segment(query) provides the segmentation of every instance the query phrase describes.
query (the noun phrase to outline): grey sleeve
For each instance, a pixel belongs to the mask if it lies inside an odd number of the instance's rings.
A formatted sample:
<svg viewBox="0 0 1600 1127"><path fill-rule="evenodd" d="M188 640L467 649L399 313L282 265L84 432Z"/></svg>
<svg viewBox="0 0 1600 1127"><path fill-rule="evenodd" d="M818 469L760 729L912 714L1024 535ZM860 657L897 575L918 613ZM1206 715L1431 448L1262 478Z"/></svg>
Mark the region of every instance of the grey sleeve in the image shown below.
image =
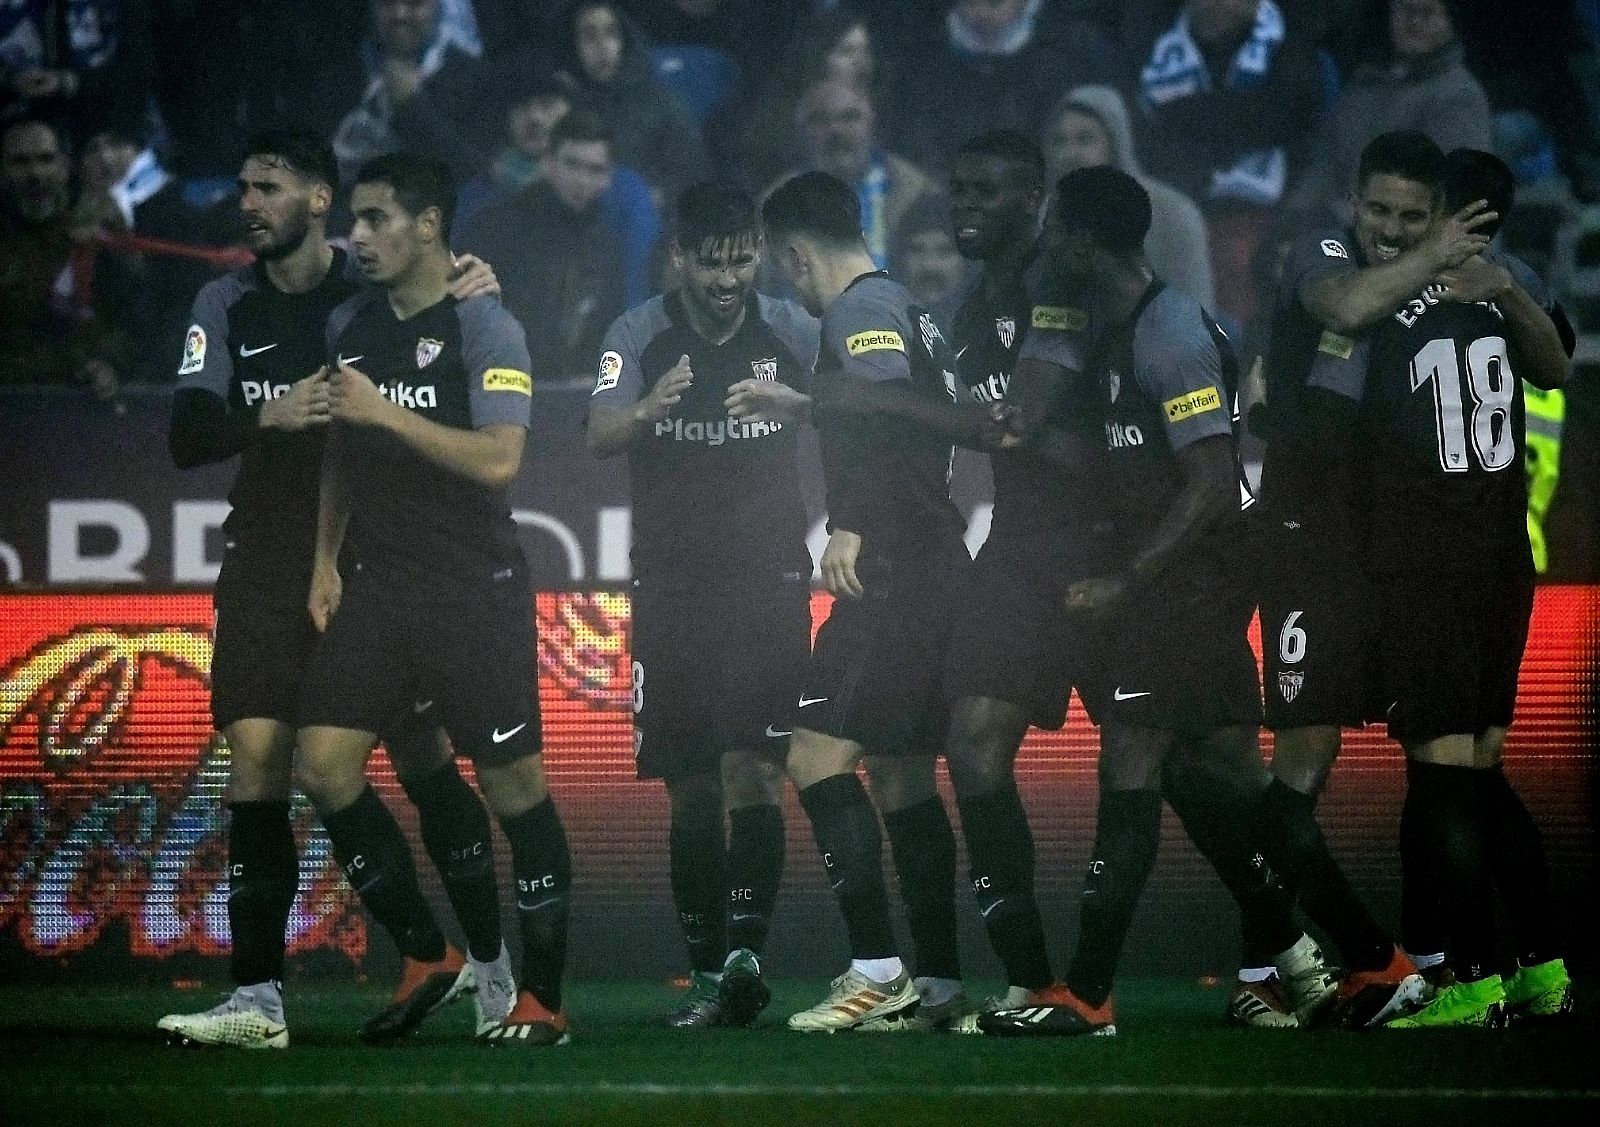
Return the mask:
<svg viewBox="0 0 1600 1127"><path fill-rule="evenodd" d="M1071 371L1081 371L1085 365L1093 330L1093 316L1087 302L1076 296L1069 297L1047 293L1036 296L1031 307L1018 360L1035 360L1052 364Z"/></svg>
<svg viewBox="0 0 1600 1127"><path fill-rule="evenodd" d="M1354 251L1343 234L1325 233L1301 237L1293 242L1283 265L1281 291L1289 300L1286 304L1304 304L1305 291L1313 285L1331 277L1352 273L1358 269L1354 256Z"/></svg>
<svg viewBox="0 0 1600 1127"><path fill-rule="evenodd" d="M1175 451L1206 437L1232 434L1232 407L1222 375L1220 352L1207 327L1206 317L1195 302L1169 289L1141 317L1134 333L1135 376L1143 392L1161 404L1169 444Z"/></svg>
<svg viewBox="0 0 1600 1127"><path fill-rule="evenodd" d="M1326 330L1322 333L1307 376L1306 385L1324 390L1348 399L1359 404L1363 400L1371 352L1371 337L1367 336L1353 339Z"/></svg>
<svg viewBox="0 0 1600 1127"><path fill-rule="evenodd" d="M1525 262L1517 256L1503 252L1491 252L1490 257L1506 268L1515 283L1521 288L1547 313L1552 313L1556 303L1554 296L1546 282Z"/></svg>
<svg viewBox="0 0 1600 1127"><path fill-rule="evenodd" d="M820 323L794 302L758 295L758 304L762 316L782 342L789 347L802 367L808 372L814 368L820 345Z"/></svg>
<svg viewBox="0 0 1600 1127"><path fill-rule="evenodd" d="M591 394L592 405L625 408L635 403L646 393L647 383L642 367L642 356L649 341L650 307L661 300L653 297L649 302L625 313L613 322L604 337L595 384Z"/></svg>
<svg viewBox="0 0 1600 1127"><path fill-rule="evenodd" d="M226 401L233 376L229 336L229 309L246 290L236 275L229 275L210 282L199 291L192 306L191 323L186 334L178 372L180 389L212 392Z"/></svg>
<svg viewBox="0 0 1600 1127"><path fill-rule="evenodd" d="M908 344L913 332L905 309L876 288L859 287L843 294L826 313L821 324L822 344L836 359L846 376L873 382L911 380L911 371Z"/></svg>
<svg viewBox="0 0 1600 1127"><path fill-rule="evenodd" d="M456 307L461 329L463 363L468 381L470 418L474 428L498 425L530 426L532 385L530 359L522 326L495 298L484 296L470 299Z"/></svg>

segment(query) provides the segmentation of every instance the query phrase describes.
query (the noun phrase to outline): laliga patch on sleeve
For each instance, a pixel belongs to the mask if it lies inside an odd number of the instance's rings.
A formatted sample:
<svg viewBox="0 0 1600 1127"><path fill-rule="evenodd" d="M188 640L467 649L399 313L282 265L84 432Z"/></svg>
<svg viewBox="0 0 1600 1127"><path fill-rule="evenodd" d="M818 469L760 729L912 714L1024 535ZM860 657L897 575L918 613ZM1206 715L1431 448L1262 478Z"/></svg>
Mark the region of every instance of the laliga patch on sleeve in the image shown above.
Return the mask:
<svg viewBox="0 0 1600 1127"><path fill-rule="evenodd" d="M178 375L192 374L199 371L204 367L207 343L206 333L200 325L194 324L189 327L183 349L183 355Z"/></svg>
<svg viewBox="0 0 1600 1127"><path fill-rule="evenodd" d="M529 374L515 369L493 368L485 371L483 377L483 391L507 391L516 392L531 398L531 378Z"/></svg>
<svg viewBox="0 0 1600 1127"><path fill-rule="evenodd" d="M1355 342L1351 339L1326 329L1320 336L1317 352L1348 360L1352 355Z"/></svg>
<svg viewBox="0 0 1600 1127"><path fill-rule="evenodd" d="M851 355L858 355L869 352L882 350L906 352L904 342L900 334L893 330L871 330L848 337L846 341L847 352Z"/></svg>
<svg viewBox="0 0 1600 1127"><path fill-rule="evenodd" d="M1088 315L1086 311L1076 308L1057 306L1038 305L1032 308L1031 326L1039 329L1065 331L1080 331L1087 327Z"/></svg>
<svg viewBox="0 0 1600 1127"><path fill-rule="evenodd" d="M615 351L606 351L601 357L596 385L592 394L596 394L617 387L623 367L623 361L621 355Z"/></svg>
<svg viewBox="0 0 1600 1127"><path fill-rule="evenodd" d="M1342 243L1334 239L1326 239L1321 241L1321 249L1325 256L1348 259L1349 253Z"/></svg>
<svg viewBox="0 0 1600 1127"><path fill-rule="evenodd" d="M1222 397L1215 385L1167 400L1163 405L1169 422L1178 422L1220 408L1222 404Z"/></svg>

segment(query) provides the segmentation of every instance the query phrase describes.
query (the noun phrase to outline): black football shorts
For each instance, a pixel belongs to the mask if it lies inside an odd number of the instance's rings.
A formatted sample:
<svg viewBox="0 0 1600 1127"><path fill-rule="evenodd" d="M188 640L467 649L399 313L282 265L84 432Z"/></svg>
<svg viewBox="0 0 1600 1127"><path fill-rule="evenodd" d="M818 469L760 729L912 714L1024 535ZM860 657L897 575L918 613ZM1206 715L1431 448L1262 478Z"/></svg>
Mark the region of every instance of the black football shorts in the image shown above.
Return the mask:
<svg viewBox="0 0 1600 1127"><path fill-rule="evenodd" d="M329 726L377 733L388 729L405 709L428 715L446 730L456 751L485 766L503 765L542 750L533 597L524 573L518 572L486 584L470 598L455 590L450 601L442 601L359 571L346 580L340 605L311 660L300 695L301 726Z"/></svg>
<svg viewBox="0 0 1600 1127"><path fill-rule="evenodd" d="M267 719L295 725L302 677L319 638L306 608L307 592L303 584L289 589L264 584L233 572L225 564L214 591L215 628L211 673L211 709L214 727L219 731L242 719Z"/></svg>
<svg viewBox="0 0 1600 1127"><path fill-rule="evenodd" d="M808 578L763 589L707 591L635 580L631 602L633 705L638 777L673 780L718 769L723 754L732 750L768 750L780 760L786 756L794 714L810 653L810 583Z"/></svg>

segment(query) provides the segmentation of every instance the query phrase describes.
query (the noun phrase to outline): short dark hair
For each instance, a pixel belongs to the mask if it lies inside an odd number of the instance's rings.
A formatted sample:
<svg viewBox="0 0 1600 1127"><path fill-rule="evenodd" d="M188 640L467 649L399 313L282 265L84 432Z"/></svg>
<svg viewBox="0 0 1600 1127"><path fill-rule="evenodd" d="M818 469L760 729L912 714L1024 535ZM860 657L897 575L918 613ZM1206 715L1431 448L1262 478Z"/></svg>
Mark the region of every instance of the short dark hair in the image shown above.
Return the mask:
<svg viewBox="0 0 1600 1127"><path fill-rule="evenodd" d="M354 184L388 184L399 202L413 217L430 206L438 208L441 215L441 233L447 240L456 207L456 190L452 174L447 164L438 158L412 151L400 151L370 159L359 170Z"/></svg>
<svg viewBox="0 0 1600 1127"><path fill-rule="evenodd" d="M1025 175L1029 187L1043 191L1047 174L1045 159L1040 145L1032 138L1018 130L1002 129L982 133L966 141L957 151L956 158L967 155L998 158Z"/></svg>
<svg viewBox="0 0 1600 1127"><path fill-rule="evenodd" d="M1494 153L1468 148L1457 148L1445 155L1443 163L1443 204L1447 211L1453 213L1480 199L1487 201L1490 208L1501 217L1492 224L1479 227L1476 231L1491 238L1499 231L1515 201L1515 177L1509 166Z"/></svg>
<svg viewBox="0 0 1600 1127"><path fill-rule="evenodd" d="M790 235L803 235L832 246L851 247L862 242L859 199L854 191L842 181L826 172L812 171L794 176L775 189L762 205L762 218L770 241L777 241Z"/></svg>
<svg viewBox="0 0 1600 1127"><path fill-rule="evenodd" d="M309 130L294 128L280 128L258 131L249 138L245 151L246 158L270 156L278 159L305 182L325 184L336 189L339 183L338 166L330 144L319 135Z"/></svg>
<svg viewBox="0 0 1600 1127"><path fill-rule="evenodd" d="M754 240L760 236L760 222L754 201L748 192L725 183L699 183L683 191L676 201L676 240L685 251L698 248L708 242L737 242L744 239Z"/></svg>
<svg viewBox="0 0 1600 1127"><path fill-rule="evenodd" d="M1112 166L1097 166L1077 169L1061 177L1056 186L1056 213L1062 230L1086 234L1098 247L1122 257L1132 257L1141 252L1152 221L1152 206L1148 192L1134 177Z"/></svg>
<svg viewBox="0 0 1600 1127"><path fill-rule="evenodd" d="M1358 165L1356 187L1359 192L1374 175L1386 174L1425 185L1437 201L1443 176L1444 155L1438 145L1423 132L1415 130L1400 130L1381 134L1368 143L1361 152Z"/></svg>
<svg viewBox="0 0 1600 1127"><path fill-rule="evenodd" d="M600 115L584 107L576 106L564 115L552 126L550 136L550 149L552 153L565 142L589 143L602 142L610 146L614 143L614 134L610 126Z"/></svg>

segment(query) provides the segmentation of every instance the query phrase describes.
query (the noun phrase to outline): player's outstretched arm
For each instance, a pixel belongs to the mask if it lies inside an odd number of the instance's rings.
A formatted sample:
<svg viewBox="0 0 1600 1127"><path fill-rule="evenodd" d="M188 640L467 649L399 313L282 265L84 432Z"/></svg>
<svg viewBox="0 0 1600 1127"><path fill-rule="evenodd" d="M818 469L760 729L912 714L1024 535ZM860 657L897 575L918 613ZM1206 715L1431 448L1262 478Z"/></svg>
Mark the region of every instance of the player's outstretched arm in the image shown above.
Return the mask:
<svg viewBox="0 0 1600 1127"><path fill-rule="evenodd" d="M1497 220L1499 214L1488 209L1487 201L1479 200L1437 223L1419 244L1387 262L1374 264L1323 278L1307 286L1302 299L1307 310L1327 327L1343 334L1354 334L1388 316L1435 279L1437 273L1458 266L1487 247L1489 239L1478 229Z"/></svg>
<svg viewBox="0 0 1600 1127"><path fill-rule="evenodd" d="M908 422L955 444L975 449L987 449L999 444L989 433L989 425L993 420L993 413L985 405L932 400L918 395L909 384L897 381L869 381L853 379L840 379L829 383L825 390L819 388L816 407L820 410L886 417Z"/></svg>

